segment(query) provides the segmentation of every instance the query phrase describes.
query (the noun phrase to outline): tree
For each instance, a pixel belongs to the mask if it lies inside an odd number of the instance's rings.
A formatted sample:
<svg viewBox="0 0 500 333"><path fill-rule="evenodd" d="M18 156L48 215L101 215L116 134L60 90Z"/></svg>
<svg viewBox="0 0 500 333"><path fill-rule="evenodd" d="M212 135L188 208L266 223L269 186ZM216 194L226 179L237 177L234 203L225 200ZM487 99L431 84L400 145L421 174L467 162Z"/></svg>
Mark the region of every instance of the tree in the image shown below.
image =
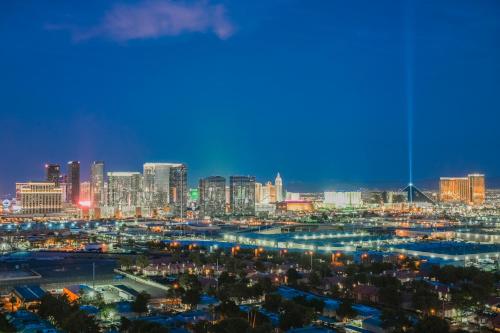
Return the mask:
<svg viewBox="0 0 500 333"><path fill-rule="evenodd" d="M141 320L135 320L131 321L124 317L121 318L120 332L135 333L167 333L170 331L165 327L160 324L152 322L149 322Z"/></svg>
<svg viewBox="0 0 500 333"><path fill-rule="evenodd" d="M263 261L261 260L257 260L255 263L255 269L260 272L264 272L266 271L266 267Z"/></svg>
<svg viewBox="0 0 500 333"><path fill-rule="evenodd" d="M61 327L68 333L91 333L98 332L99 330L98 326L93 318L86 314L82 311L78 310L73 312L61 323Z"/></svg>
<svg viewBox="0 0 500 333"><path fill-rule="evenodd" d="M264 294L270 293L276 289L273 284L270 278L269 277L265 277L260 279L259 279L256 285L258 285L261 289Z"/></svg>
<svg viewBox="0 0 500 333"><path fill-rule="evenodd" d="M286 274L287 278L287 283L291 285L296 285L298 280L302 277L301 276L294 268L289 268Z"/></svg>
<svg viewBox="0 0 500 333"><path fill-rule="evenodd" d="M412 304L415 309L421 311L425 313L430 313L431 309L435 309L439 307L440 303L439 302L438 295L430 289L428 284L423 281L415 281L413 284Z"/></svg>
<svg viewBox="0 0 500 333"><path fill-rule="evenodd" d="M132 304L132 310L137 313L144 313L148 311L147 305L150 298L149 294L143 291L144 292L139 293L138 295Z"/></svg>
<svg viewBox="0 0 500 333"><path fill-rule="evenodd" d="M245 332L249 329L249 325L247 321L245 319L241 318L227 318L214 325L214 332L217 333L226 333Z"/></svg>
<svg viewBox="0 0 500 333"><path fill-rule="evenodd" d="M216 311L220 314L221 317L226 318L232 317L236 317L240 315L240 310L238 306L232 301L224 301L216 307Z"/></svg>
<svg viewBox="0 0 500 333"><path fill-rule="evenodd" d="M17 302L17 300L16 296L12 295L11 296L9 299L10 304L11 302L11 311L14 312L14 306Z"/></svg>
<svg viewBox="0 0 500 333"><path fill-rule="evenodd" d="M185 289L197 289L197 290L201 289L201 284L198 279L196 275L192 274L184 273L186 274L182 274L179 278L179 284Z"/></svg>
<svg viewBox="0 0 500 333"><path fill-rule="evenodd" d="M133 263L132 259L128 256L121 256L119 260L120 267L123 267L124 269L128 269Z"/></svg>
<svg viewBox="0 0 500 333"><path fill-rule="evenodd" d="M263 306L266 310L273 312L278 312L282 302L282 298L281 295L277 294L267 294L264 301Z"/></svg>
<svg viewBox="0 0 500 333"><path fill-rule="evenodd" d="M321 278L320 274L316 271L314 271L310 273L308 279L309 284L313 287L316 287L320 285L321 283Z"/></svg>
<svg viewBox="0 0 500 333"><path fill-rule="evenodd" d="M141 255L136 258L136 266L138 266L140 268L144 268L148 266L149 265L149 261L147 257L143 255Z"/></svg>
<svg viewBox="0 0 500 333"><path fill-rule="evenodd" d="M210 322L205 320L200 320L194 324L192 328L194 333L208 333L210 332L212 327L211 326Z"/></svg>
<svg viewBox="0 0 500 333"><path fill-rule="evenodd" d="M417 333L446 333L450 331L449 323L445 320L435 316L428 316L419 321L419 322L416 326L414 332Z"/></svg>
<svg viewBox="0 0 500 333"><path fill-rule="evenodd" d="M7 320L4 313L0 313L0 332L10 333L12 332L16 332L16 330Z"/></svg>
<svg viewBox="0 0 500 333"><path fill-rule="evenodd" d="M189 305L191 309L195 307L199 302L201 297L200 292L196 289L188 289L184 294L182 297L182 303Z"/></svg>
<svg viewBox="0 0 500 333"><path fill-rule="evenodd" d="M42 297L38 313L43 319L52 318L63 331L71 333L90 333L98 331L98 327L94 319L79 309L78 304L71 304L65 295L58 296L56 297L47 293Z"/></svg>
<svg viewBox="0 0 500 333"><path fill-rule="evenodd" d="M381 317L382 323L382 328L390 331L397 332L404 331L405 328L411 326L411 322L405 312L399 309L394 310L388 309L383 309Z"/></svg>
<svg viewBox="0 0 500 333"><path fill-rule="evenodd" d="M352 307L352 301L348 299L344 299L346 300L343 300L339 306L339 307L336 312L337 317L344 321L345 320L350 318L354 318L357 314L357 313Z"/></svg>
<svg viewBox="0 0 500 333"><path fill-rule="evenodd" d="M280 329L287 330L291 328L299 328L305 325L310 323L314 317L314 312L312 308L305 307L296 303L292 301L287 301L283 303L283 311L280 316Z"/></svg>

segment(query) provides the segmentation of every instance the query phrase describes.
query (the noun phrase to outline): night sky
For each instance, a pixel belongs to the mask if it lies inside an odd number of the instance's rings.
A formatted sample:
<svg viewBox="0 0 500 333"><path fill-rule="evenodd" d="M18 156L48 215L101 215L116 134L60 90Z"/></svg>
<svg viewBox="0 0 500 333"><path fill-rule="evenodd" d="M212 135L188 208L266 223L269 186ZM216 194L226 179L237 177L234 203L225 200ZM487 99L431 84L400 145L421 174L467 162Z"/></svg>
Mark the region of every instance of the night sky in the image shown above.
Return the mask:
<svg viewBox="0 0 500 333"><path fill-rule="evenodd" d="M88 177L91 160L105 160L107 171L141 171L143 161L187 162L190 184L194 185L200 177L212 175L250 174L265 182L280 170L287 188L294 190L343 189L364 187L399 186L408 183L408 110L412 110L414 183L437 186L438 176L453 176L475 171L486 173L487 181L500 177L500 0L356 0L168 1L5 1L0 2L0 95L1 133L0 194L13 193L14 182L43 178L43 166L47 161L65 164L69 160L81 160L83 180Z"/></svg>

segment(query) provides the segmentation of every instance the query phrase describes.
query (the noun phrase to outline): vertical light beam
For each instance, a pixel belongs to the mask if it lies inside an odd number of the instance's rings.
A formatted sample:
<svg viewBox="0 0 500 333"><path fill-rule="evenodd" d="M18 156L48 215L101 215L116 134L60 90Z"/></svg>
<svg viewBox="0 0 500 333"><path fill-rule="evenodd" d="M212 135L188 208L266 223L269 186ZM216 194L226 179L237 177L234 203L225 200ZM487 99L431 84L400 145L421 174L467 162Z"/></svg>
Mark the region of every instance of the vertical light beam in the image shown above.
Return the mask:
<svg viewBox="0 0 500 333"><path fill-rule="evenodd" d="M409 195L410 203L413 203L413 195L412 191L413 181L413 124L414 102L414 45L415 41L414 36L414 19L413 0L408 0L404 3L406 4L405 27L405 52L404 56L405 66L405 90L406 98L407 120L407 133L408 155L408 166L409 190Z"/></svg>

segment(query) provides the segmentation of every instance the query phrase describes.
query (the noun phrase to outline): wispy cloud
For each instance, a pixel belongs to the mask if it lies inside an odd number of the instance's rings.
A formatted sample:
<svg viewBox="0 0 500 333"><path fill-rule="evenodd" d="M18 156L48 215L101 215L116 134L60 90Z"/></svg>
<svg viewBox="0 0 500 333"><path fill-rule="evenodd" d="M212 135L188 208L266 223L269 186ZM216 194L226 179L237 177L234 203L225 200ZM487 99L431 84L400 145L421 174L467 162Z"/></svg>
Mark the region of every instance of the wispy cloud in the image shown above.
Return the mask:
<svg viewBox="0 0 500 333"><path fill-rule="evenodd" d="M186 33L212 33L221 39L226 39L233 35L235 29L233 23L227 18L225 7L221 4L211 4L206 0L198 0L194 2L183 2L168 0L148 0L133 4L118 4L114 6L105 14L100 23L94 26L84 28L65 25L58 25L50 24L45 27L50 30L71 30L74 40L79 41L102 37L120 41L125 41L139 39L157 38L165 36L176 36Z"/></svg>

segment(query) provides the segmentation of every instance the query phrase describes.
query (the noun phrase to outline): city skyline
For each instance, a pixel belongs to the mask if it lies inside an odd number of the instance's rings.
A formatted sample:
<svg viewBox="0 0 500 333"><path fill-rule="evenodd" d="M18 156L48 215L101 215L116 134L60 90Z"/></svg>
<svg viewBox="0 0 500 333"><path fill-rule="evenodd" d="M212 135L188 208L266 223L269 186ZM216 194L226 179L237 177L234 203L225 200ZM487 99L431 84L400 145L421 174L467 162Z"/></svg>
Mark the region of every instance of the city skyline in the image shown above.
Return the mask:
<svg viewBox="0 0 500 333"><path fill-rule="evenodd" d="M172 7L169 1L93 2L87 6L70 3L61 6L44 2L4 2L0 4L3 24L0 28L4 49L0 54L0 66L4 79L0 84L1 111L6 124L0 134L5 155L17 162L0 164L0 193L12 192L12 184L23 179L39 178L38 167L47 161L81 160L84 166L95 160L104 160L112 170L140 170L140 161L181 161L189 166L193 186L198 179L211 175L251 174L260 179L271 179L277 169L285 175L290 186L314 190L340 184L371 187L389 183L391 188L408 183L408 84L412 86L414 183L418 184L447 175L459 175L469 172L486 173L490 182L499 178L499 157L494 153L500 140L496 127L500 102L496 96L498 92L500 23L496 19L500 10L498 2L446 1L428 4L410 0L401 2L371 1L285 4L279 1L247 4L216 0L207 2L191 1ZM130 23L142 12L157 24L156 12L179 10L192 11L205 18L204 25L193 25L181 20L179 30L114 30L108 19L115 14L130 15ZM89 172L85 166L81 175L87 179ZM413 80L407 81L409 72L413 73ZM213 15L217 7L223 14Z"/></svg>
<svg viewBox="0 0 500 333"><path fill-rule="evenodd" d="M296 180L287 178L287 190L294 192L320 192L333 190L338 191L365 190L403 190L408 184L397 180L387 181L371 181L362 183L350 182L340 179L332 179L320 185L307 183L298 179ZM92 170L95 166L95 164L102 165L99 170L104 174L98 177L98 183L106 180L99 177L106 176L106 172L123 173L134 173L141 174L143 168L147 165L184 165L190 168L188 164L177 162L143 162L140 168L127 170L117 169L111 169L106 163L106 169L104 169L105 161L100 160L90 162L89 165L83 164L79 161L68 161L68 167L72 162L79 163L80 182L92 182L93 175ZM15 185L16 182L22 182L54 181L48 173L54 167L58 167L60 181L64 181L68 177L69 169L60 171L60 166L59 162L50 161L43 164L44 169L38 170L38 176L31 178L22 178L9 185L10 191L0 189L0 195L5 199L14 193ZM188 188L198 188L200 180L207 178L220 176L228 178L231 176L252 176L256 178L256 182L262 186L275 177L257 176L251 173L246 174L242 173L230 173L224 174L216 172L208 175L203 175L197 179L193 177L190 169L187 185ZM456 178L460 175L440 175L436 178L421 180L417 180L416 186L426 190L439 190L440 186L440 179L448 177ZM500 178L491 178L488 174L487 181L488 188L497 189L500 185ZM281 171L275 171L274 175L281 179L280 176ZM465 173L477 173L479 172L470 170Z"/></svg>

